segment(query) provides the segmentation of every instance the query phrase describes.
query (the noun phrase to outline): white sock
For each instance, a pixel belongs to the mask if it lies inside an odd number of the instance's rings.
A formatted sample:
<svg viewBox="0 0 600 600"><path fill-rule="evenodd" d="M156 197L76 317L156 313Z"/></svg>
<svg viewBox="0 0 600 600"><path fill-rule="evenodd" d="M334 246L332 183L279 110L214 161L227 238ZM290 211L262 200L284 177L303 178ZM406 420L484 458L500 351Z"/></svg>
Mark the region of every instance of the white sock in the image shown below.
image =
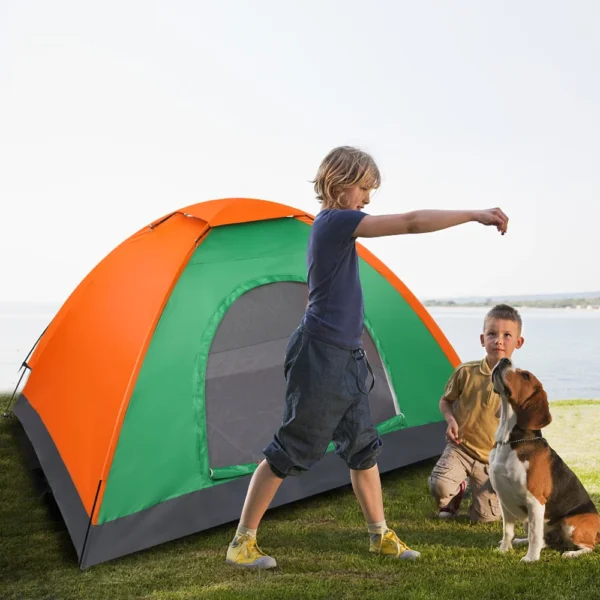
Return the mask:
<svg viewBox="0 0 600 600"><path fill-rule="evenodd" d="M246 534L253 538L256 538L257 530L258 529L250 529L240 525L238 525L235 537Z"/></svg>
<svg viewBox="0 0 600 600"><path fill-rule="evenodd" d="M379 522L368 524L367 525L369 535L383 535L388 529L387 525L385 520Z"/></svg>

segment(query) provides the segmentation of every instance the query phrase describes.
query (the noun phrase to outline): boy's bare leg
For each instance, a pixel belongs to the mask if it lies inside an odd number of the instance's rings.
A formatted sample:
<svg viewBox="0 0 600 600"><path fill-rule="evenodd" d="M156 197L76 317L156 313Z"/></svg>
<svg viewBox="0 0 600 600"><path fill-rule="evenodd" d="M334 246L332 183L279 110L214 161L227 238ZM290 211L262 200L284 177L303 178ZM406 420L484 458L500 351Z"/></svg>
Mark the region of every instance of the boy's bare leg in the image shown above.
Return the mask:
<svg viewBox="0 0 600 600"><path fill-rule="evenodd" d="M412 550L403 542L398 537L395 532L389 529L385 521L380 475L377 464L370 469L362 470L350 470L352 485L366 521L370 539L370 552L391 557L414 560L420 556L419 552Z"/></svg>
<svg viewBox="0 0 600 600"><path fill-rule="evenodd" d="M241 515L239 524L245 528L253 530L258 528L259 524L275 495L283 480L274 474L266 460L263 460L256 469L251 479Z"/></svg>
<svg viewBox="0 0 600 600"><path fill-rule="evenodd" d="M362 509L367 524L379 522L385 520L383 505L381 484L379 471L377 464L371 468L364 470L350 470L351 479L354 492Z"/></svg>
<svg viewBox="0 0 600 600"><path fill-rule="evenodd" d="M263 460L258 466L251 479L236 533L228 548L226 560L228 564L251 569L269 569L277 566L276 560L262 552L257 544L256 531L265 513L283 480L274 474L267 461Z"/></svg>

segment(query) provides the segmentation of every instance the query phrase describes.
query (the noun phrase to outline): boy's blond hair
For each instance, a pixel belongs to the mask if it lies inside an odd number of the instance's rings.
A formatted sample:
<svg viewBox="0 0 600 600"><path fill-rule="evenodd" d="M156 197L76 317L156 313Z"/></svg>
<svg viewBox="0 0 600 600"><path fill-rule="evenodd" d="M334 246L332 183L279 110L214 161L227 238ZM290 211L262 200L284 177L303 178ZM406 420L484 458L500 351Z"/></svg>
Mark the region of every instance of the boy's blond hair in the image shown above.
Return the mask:
<svg viewBox="0 0 600 600"><path fill-rule="evenodd" d="M522 319L518 311L513 307L506 304L498 304L488 311L484 319L484 331L489 319L495 319L513 321L518 325L519 333L522 331Z"/></svg>
<svg viewBox="0 0 600 600"><path fill-rule="evenodd" d="M346 146L342 146L332 149L323 160L319 168L313 184L317 199L321 202L324 208L347 208L343 200L343 190L356 184L372 189L376 189L380 186L381 178L379 170L373 158L367 153L357 148Z"/></svg>

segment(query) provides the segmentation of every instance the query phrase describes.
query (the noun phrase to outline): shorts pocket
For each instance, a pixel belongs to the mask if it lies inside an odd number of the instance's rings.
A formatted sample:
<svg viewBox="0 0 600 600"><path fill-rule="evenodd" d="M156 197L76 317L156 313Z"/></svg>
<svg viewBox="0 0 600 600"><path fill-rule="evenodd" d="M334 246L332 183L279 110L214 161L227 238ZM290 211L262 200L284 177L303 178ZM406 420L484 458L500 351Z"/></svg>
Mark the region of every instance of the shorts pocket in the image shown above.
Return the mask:
<svg viewBox="0 0 600 600"><path fill-rule="evenodd" d="M501 514L501 511L498 497L494 495L494 496L489 498L489 510L491 514L494 518L498 518Z"/></svg>

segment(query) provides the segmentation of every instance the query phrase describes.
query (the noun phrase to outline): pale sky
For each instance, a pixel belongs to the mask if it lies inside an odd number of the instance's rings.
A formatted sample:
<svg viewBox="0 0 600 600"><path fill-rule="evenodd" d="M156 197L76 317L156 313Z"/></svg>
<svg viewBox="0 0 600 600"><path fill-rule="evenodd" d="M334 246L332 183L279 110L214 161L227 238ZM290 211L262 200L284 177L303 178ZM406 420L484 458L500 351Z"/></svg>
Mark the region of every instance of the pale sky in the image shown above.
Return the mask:
<svg viewBox="0 0 600 600"><path fill-rule="evenodd" d="M382 170L384 181L367 212L379 214L426 208L502 208L511 218L507 236L474 224L434 234L369 240L365 243L420 297L587 291L600 290L600 2L511 1L501 2L269 0L225 1L0 1L0 301L63 301L90 269L123 239L162 215L189 204L215 198L242 196L270 199L316 213L319 209L309 182L323 157L334 146L352 143L372 153Z"/></svg>

